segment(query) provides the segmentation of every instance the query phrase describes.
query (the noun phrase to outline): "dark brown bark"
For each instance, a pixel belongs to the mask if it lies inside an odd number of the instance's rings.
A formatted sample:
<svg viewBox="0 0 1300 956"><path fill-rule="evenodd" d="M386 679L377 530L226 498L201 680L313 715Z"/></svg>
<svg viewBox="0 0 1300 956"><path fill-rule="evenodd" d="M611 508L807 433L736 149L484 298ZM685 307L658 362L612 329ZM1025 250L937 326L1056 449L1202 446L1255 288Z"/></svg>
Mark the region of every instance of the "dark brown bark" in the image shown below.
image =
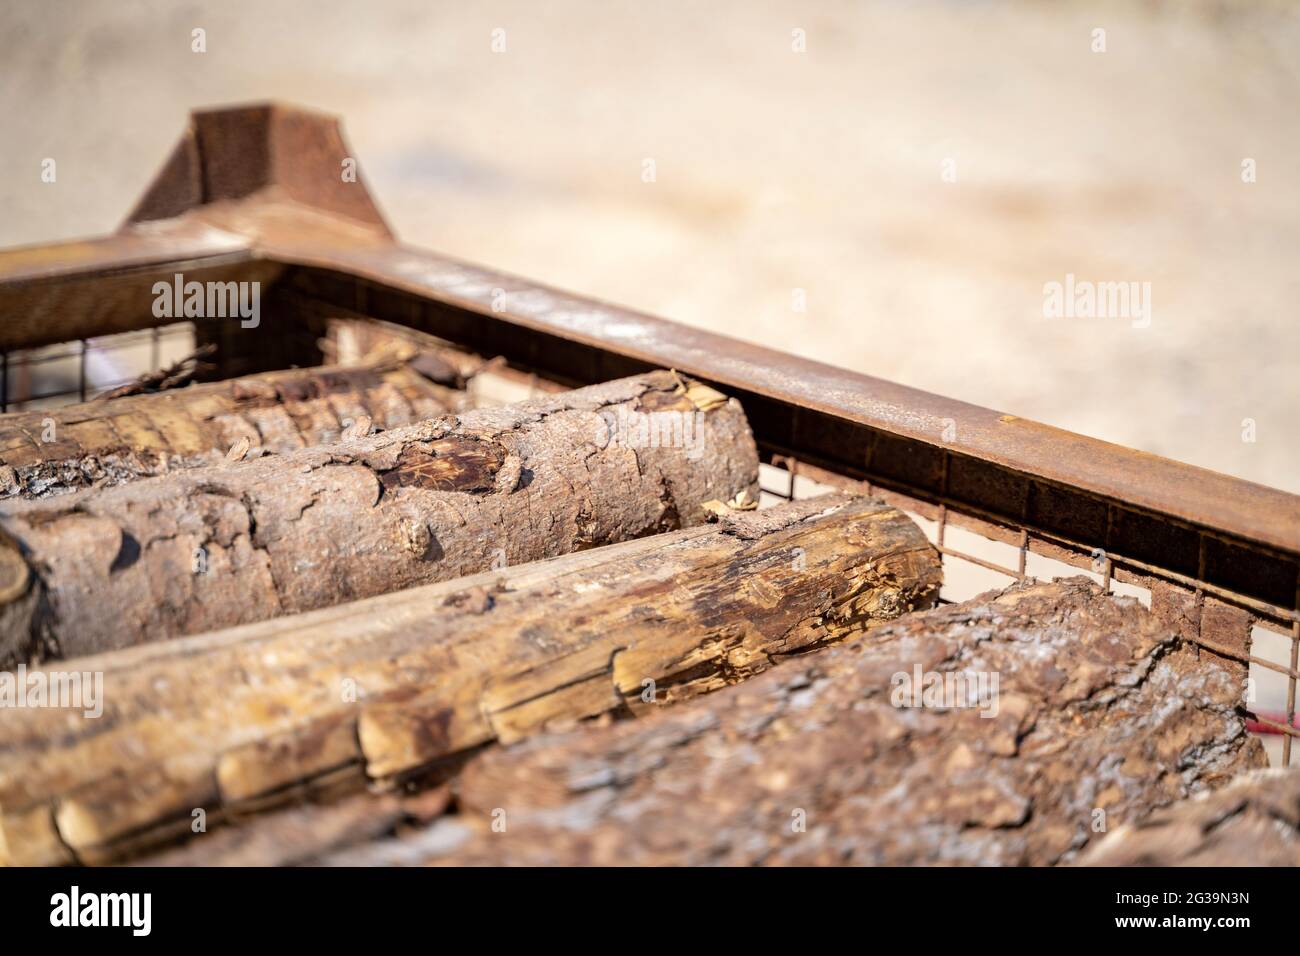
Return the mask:
<svg viewBox="0 0 1300 956"><path fill-rule="evenodd" d="M864 499L829 496L765 510L730 513L714 524L223 632L90 658L71 666L104 672L108 693L103 717L91 720L53 710L18 711L0 730L0 825L10 862L54 863L71 848L83 859L112 858L187 827L194 808L205 808L210 821L346 779L405 779L497 739L511 741L542 729L608 713L642 713L744 679L779 662L933 602L941 579L938 555L915 524L898 510Z"/></svg>
<svg viewBox="0 0 1300 956"><path fill-rule="evenodd" d="M428 845L453 848L431 857L449 863L572 864L1050 864L1069 860L1092 839L1099 810L1111 826L1193 793L1222 785L1234 773L1261 765L1265 757L1234 709L1242 687L1224 668L1175 659L1176 639L1136 601L1105 596L1091 582L1078 578L1055 584L1023 584L961 604L910 616L722 692L634 723L529 740L511 749L490 751L471 762L458 782L460 814L440 822ZM900 674L915 675L921 673L999 674L998 714L983 718L979 707L902 706Z"/></svg>
<svg viewBox="0 0 1300 956"><path fill-rule="evenodd" d="M431 382L413 366L412 362L388 360L359 366L295 369L191 386L177 390L93 401L61 408L0 415L0 497L41 498L96 486L116 485L177 470L219 463L240 440L247 441L251 455L285 452L338 440L346 425L367 416L375 428L388 429L464 409L466 393Z"/></svg>
<svg viewBox="0 0 1300 956"><path fill-rule="evenodd" d="M68 657L256 621L700 523L706 518L705 501L757 494L757 451L739 404L699 385L685 391L673 374L663 371L509 406L423 422L364 438L43 500L0 503L1 582L13 580L0 611L0 661L23 656ZM641 448L636 435L609 439L609 423L652 409L690 422L694 431Z"/></svg>
<svg viewBox="0 0 1300 956"><path fill-rule="evenodd" d="M1300 866L1300 770L1270 769L1246 773L1215 792L1202 794L1155 811L1136 822L1119 827L1092 846L1078 860L1084 866Z"/></svg>

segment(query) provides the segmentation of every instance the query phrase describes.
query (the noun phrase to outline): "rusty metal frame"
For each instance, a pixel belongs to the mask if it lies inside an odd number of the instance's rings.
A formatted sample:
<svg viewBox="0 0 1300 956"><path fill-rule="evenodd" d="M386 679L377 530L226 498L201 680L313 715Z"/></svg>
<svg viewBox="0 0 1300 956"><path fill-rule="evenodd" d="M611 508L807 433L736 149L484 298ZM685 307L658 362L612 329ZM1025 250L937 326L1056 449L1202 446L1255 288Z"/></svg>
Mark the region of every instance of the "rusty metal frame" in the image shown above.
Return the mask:
<svg viewBox="0 0 1300 956"><path fill-rule="evenodd" d="M1019 578L1032 552L1151 589L1155 608L1211 653L1285 673L1288 685L1285 755L1289 761L1300 637L1300 496L686 326L401 244L395 239L361 181L346 182L339 171L351 157L334 118L276 104L197 112L179 145L120 232L104 239L0 252L0 352L157 326L148 306L151 284L179 272L196 279L263 281L320 305L425 331L558 383L588 384L656 367L672 367L727 389L742 401L766 459L828 483L860 487L896 500L939 522L939 546L947 553ZM942 532L953 523L1018 548L1018 567L1001 566L945 547ZM1250 630L1256 623L1292 637L1289 667L1252 656Z"/></svg>

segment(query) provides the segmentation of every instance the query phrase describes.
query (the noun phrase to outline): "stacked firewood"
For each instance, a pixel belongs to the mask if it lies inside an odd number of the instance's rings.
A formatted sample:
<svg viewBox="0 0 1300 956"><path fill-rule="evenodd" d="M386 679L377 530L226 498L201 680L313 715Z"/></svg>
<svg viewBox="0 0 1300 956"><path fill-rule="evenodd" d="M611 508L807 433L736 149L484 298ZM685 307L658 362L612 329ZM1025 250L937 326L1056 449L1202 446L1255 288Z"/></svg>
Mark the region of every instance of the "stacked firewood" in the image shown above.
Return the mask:
<svg viewBox="0 0 1300 956"><path fill-rule="evenodd" d="M471 367L459 358L424 353L113 397L56 411L0 415L0 656L12 695L77 684L85 699L0 710L0 862L39 865L130 860L177 864L426 863L549 864L1051 864L1074 861L1104 834L1265 763L1237 708L1242 674L1189 648L1137 602L1112 597L1084 579L1021 583L962 604L938 606L941 559L918 526L896 507L841 493L758 509L758 452L740 403L709 386L665 370L498 407L471 407L463 377L429 370Z"/></svg>

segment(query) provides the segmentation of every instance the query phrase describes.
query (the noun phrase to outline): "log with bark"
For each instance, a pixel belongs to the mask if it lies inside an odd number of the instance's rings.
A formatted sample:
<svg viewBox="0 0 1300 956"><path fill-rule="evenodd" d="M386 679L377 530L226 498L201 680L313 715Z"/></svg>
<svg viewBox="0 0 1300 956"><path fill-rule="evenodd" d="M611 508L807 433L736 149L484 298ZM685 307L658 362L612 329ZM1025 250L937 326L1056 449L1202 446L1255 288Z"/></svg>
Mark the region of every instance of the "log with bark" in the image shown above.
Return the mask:
<svg viewBox="0 0 1300 956"><path fill-rule="evenodd" d="M1265 757L1235 709L1242 690L1239 678L1215 662L1191 660L1159 621L1134 600L1106 596L1092 582L1078 578L1054 584L1022 583L968 602L908 617L724 691L640 721L556 736L545 735L474 758L456 782L459 811L422 839L428 859L457 864L1051 864L1069 860L1094 837L1098 819L1113 825L1192 793L1224 784L1233 773L1261 765Z"/></svg>
<svg viewBox="0 0 1300 956"><path fill-rule="evenodd" d="M0 841L10 862L45 863L63 861L70 849L85 861L109 858L187 829L194 809L204 808L208 822L352 779L403 779L495 740L513 741L533 732L603 714L643 712L741 680L781 661L935 601L940 581L940 558L916 525L896 509L868 500L836 495L764 510L729 513L717 523L246 627L84 659L73 666L104 674L104 712L97 720L69 710L21 710L0 727Z"/></svg>
<svg viewBox="0 0 1300 956"><path fill-rule="evenodd" d="M1300 866L1300 769L1277 769L1251 771L1233 780L1223 788L1157 810L1136 822L1123 824L1087 850L1078 861L1085 866Z"/></svg>
<svg viewBox="0 0 1300 956"><path fill-rule="evenodd" d="M494 409L482 409L287 454L182 471L151 479L48 499L0 503L0 661L68 657L246 623L702 523L710 500L757 499L757 450L740 404L699 383L685 383L673 373L657 372Z"/></svg>
<svg viewBox="0 0 1300 956"><path fill-rule="evenodd" d="M312 865L323 858L354 845L426 825L445 811L450 799L450 788L445 785L408 796L396 793L354 794L335 801L292 804L242 821L240 825L223 827L203 836L131 862L148 867L287 866Z"/></svg>
<svg viewBox="0 0 1300 956"><path fill-rule="evenodd" d="M346 426L366 418L378 429L388 429L464 409L465 393L428 380L417 367L420 357L414 353L399 359L390 358L352 367L324 367L286 370L162 392L104 399L60 408L0 415L0 498L43 498L89 487L121 484L183 468L217 464L242 440L253 453L281 453L338 440Z"/></svg>

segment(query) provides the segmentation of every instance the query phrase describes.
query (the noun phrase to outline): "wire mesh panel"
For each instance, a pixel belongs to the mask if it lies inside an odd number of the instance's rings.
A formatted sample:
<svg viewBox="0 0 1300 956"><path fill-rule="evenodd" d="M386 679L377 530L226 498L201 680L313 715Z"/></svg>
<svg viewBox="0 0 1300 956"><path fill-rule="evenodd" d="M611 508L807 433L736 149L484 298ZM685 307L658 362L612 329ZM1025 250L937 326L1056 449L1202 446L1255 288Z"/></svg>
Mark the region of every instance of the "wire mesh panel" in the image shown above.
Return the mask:
<svg viewBox="0 0 1300 956"><path fill-rule="evenodd" d="M95 398L101 393L134 381L140 376L183 359L194 351L195 331L192 323L182 322L145 330L85 339L39 348L14 350L0 354L0 404L5 412L54 408Z"/></svg>
<svg viewBox="0 0 1300 956"><path fill-rule="evenodd" d="M944 558L943 602L964 601L986 590L1028 577L1045 578L1081 573L1094 579L1109 592L1133 597L1167 620L1176 621L1183 637L1207 651L1248 667L1246 704L1256 723L1268 733L1266 743L1272 763L1290 767L1294 740L1300 734L1295 725L1297 680L1300 676L1300 614L1126 557L1031 533L1026 528L994 524L963 509L830 472L786 454L768 454L771 464L763 466L760 482L766 504L809 497L830 490L852 490L880 497L908 513L925 531Z"/></svg>

